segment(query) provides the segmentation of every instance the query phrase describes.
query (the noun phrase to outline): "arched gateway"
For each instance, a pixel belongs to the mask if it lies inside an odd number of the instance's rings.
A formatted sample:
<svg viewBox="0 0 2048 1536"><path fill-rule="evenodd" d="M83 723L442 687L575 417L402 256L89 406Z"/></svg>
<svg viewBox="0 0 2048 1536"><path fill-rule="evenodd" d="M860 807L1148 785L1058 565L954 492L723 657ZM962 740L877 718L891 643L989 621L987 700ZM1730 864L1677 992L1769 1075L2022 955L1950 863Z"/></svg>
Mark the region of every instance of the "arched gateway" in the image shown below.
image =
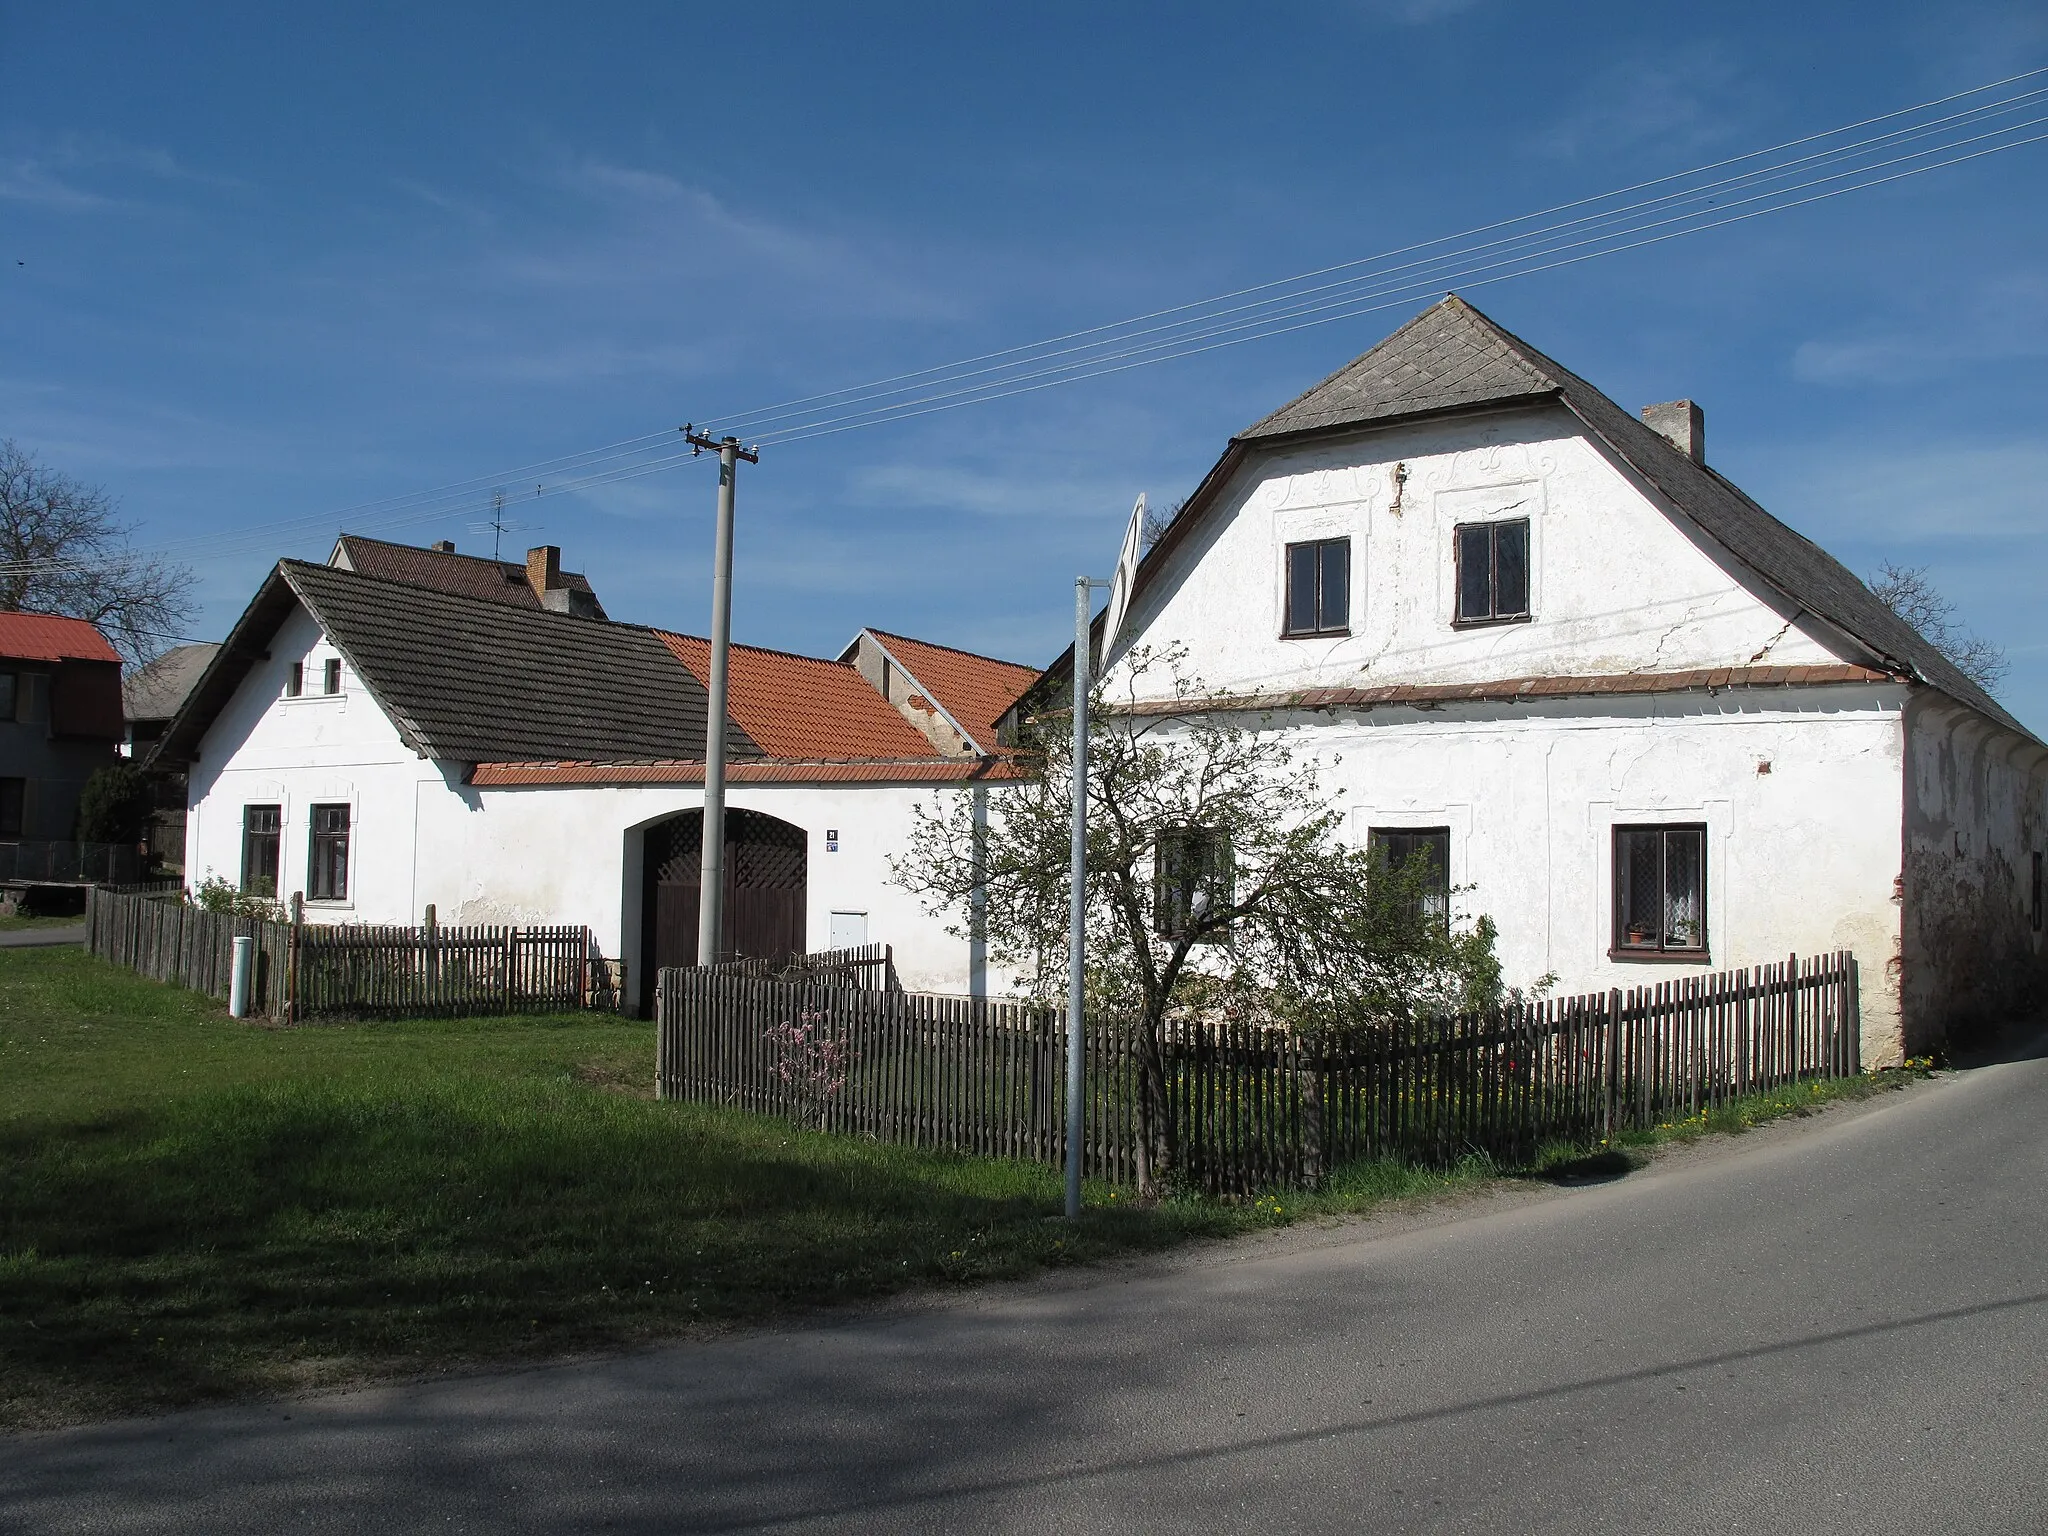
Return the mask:
<svg viewBox="0 0 2048 1536"><path fill-rule="evenodd" d="M725 816L725 876L720 960L741 957L774 958L803 951L806 946L807 834L804 829L763 813L728 807ZM693 809L646 828L643 870L641 1003L651 1009L655 976L660 967L696 965L700 899L702 811Z"/></svg>

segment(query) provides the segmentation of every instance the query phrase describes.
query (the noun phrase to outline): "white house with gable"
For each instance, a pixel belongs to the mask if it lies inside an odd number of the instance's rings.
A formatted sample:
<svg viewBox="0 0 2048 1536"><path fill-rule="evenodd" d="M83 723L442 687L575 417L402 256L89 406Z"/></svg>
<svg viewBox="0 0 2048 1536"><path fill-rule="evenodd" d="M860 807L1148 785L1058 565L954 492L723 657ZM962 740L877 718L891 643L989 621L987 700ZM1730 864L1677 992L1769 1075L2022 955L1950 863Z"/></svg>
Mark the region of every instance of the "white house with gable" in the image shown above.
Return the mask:
<svg viewBox="0 0 2048 1536"><path fill-rule="evenodd" d="M1778 521L1707 465L1700 411L1687 400L1647 408L1639 419L1454 296L1236 438L1143 561L1106 676L1118 698L1134 687L1122 664L1134 647L1183 649L1186 669L1225 707L1328 764L1357 840L1432 859L1464 912L1492 914L1510 981L1554 975L1563 993L1591 991L1847 948L1860 962L1867 1063L1931 1045L1974 1016L2004 1013L2044 994L2042 855L2048 844L2048 749L1825 552Z"/></svg>
<svg viewBox="0 0 2048 1536"><path fill-rule="evenodd" d="M602 955L624 959L629 994L647 1002L656 966L695 963L708 657L704 640L608 620L583 578L561 571L558 550L536 549L524 566L346 537L327 566L284 560L273 570L164 733L152 761L188 770L187 882L218 878L269 896L302 895L308 922L417 924L430 905L444 924L587 924ZM965 795L981 808L1010 767L995 745L994 722L1035 670L866 630L838 661L735 646L730 661L725 953L765 955L868 943L890 943L902 982L915 988L980 994L988 985L978 936L951 934L890 879L889 859L905 850L917 813Z"/></svg>

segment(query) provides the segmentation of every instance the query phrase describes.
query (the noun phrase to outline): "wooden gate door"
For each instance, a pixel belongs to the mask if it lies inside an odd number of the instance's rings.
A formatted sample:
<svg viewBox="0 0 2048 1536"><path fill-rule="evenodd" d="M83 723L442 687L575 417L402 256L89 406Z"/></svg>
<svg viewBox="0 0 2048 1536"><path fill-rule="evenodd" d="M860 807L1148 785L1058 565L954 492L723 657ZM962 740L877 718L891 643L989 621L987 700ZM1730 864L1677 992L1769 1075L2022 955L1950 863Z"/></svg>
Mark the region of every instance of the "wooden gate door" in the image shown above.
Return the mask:
<svg viewBox="0 0 2048 1536"><path fill-rule="evenodd" d="M761 813L729 808L725 820L725 878L720 958L780 958L806 949L807 835L803 829ZM656 972L664 967L697 965L701 867L702 813L693 809L646 830L642 911L642 963L639 991L643 1012L651 1010Z"/></svg>

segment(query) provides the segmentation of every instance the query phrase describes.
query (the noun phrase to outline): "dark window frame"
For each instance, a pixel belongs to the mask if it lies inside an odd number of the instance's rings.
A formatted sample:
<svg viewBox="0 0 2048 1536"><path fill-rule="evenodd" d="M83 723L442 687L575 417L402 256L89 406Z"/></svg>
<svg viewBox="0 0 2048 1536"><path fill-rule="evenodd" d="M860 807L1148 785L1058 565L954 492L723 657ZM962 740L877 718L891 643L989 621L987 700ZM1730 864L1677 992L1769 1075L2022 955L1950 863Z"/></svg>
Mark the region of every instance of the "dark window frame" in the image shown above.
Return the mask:
<svg viewBox="0 0 2048 1536"><path fill-rule="evenodd" d="M332 696L339 695L341 691L341 662L339 658L327 658L323 665L323 691L325 695Z"/></svg>
<svg viewBox="0 0 2048 1536"><path fill-rule="evenodd" d="M1419 849L1427 847L1438 877L1436 887L1422 895L1423 911L1448 927L1450 886L1449 863L1451 828L1447 826L1407 827L1369 827L1367 835L1368 853L1382 856L1390 870L1400 871Z"/></svg>
<svg viewBox="0 0 2048 1536"><path fill-rule="evenodd" d="M1299 541L1285 544L1282 639L1349 636L1352 596L1351 563L1351 537L1347 536ZM1309 603L1314 621L1312 627L1296 627L1297 552L1308 552L1313 589ZM1333 602L1325 588L1329 569L1325 551L1341 550L1343 589L1341 601Z"/></svg>
<svg viewBox="0 0 2048 1536"><path fill-rule="evenodd" d="M351 845L353 829L351 807L348 803L321 803L309 808L306 900L344 902L349 899Z"/></svg>
<svg viewBox="0 0 2048 1536"><path fill-rule="evenodd" d="M0 669L0 722L11 722L15 720L20 696L19 673L12 669Z"/></svg>
<svg viewBox="0 0 2048 1536"><path fill-rule="evenodd" d="M0 838L20 838L25 834L27 799L26 795L27 781L26 777L9 776L0 778Z"/></svg>
<svg viewBox="0 0 2048 1536"><path fill-rule="evenodd" d="M2034 931L2041 932L2044 924L2044 857L2042 851L2034 851L2031 855L2030 916L2031 926Z"/></svg>
<svg viewBox="0 0 2048 1536"><path fill-rule="evenodd" d="M1710 917L1712 908L1708 865L1709 849L1708 826L1702 822L1616 824L1612 829L1610 878L1612 922L1610 960L1708 963L1711 941ZM1697 943L1670 943L1671 851L1673 838L1697 839ZM1632 837L1657 837L1657 904L1660 915L1654 934L1648 924L1630 924L1628 912L1633 876L1627 844ZM1644 937L1632 940L1630 934L1640 932Z"/></svg>
<svg viewBox="0 0 2048 1536"><path fill-rule="evenodd" d="M1234 903L1234 859L1228 834L1218 829L1182 827L1160 830L1154 841L1153 928L1162 937L1177 938L1192 924L1194 897L1198 891L1207 890L1211 910ZM1198 942L1226 942L1229 934L1226 927L1203 936Z"/></svg>
<svg viewBox="0 0 2048 1536"><path fill-rule="evenodd" d="M299 698L303 696L304 684L304 662L295 660L290 665L285 687L284 696L288 698Z"/></svg>
<svg viewBox="0 0 2048 1536"><path fill-rule="evenodd" d="M1530 622L1533 618L1533 532L1531 519L1521 518L1458 524L1453 529L1453 627L1476 627L1499 624ZM1486 613L1467 613L1465 603L1467 534L1482 531L1487 534L1487 571L1488 603ZM1499 547L1503 530L1520 530L1522 601L1518 608L1504 608L1501 602L1500 582L1501 564Z"/></svg>
<svg viewBox="0 0 2048 1536"><path fill-rule="evenodd" d="M276 899L281 884L283 819L281 805L273 803L244 805L242 863L240 887L245 893ZM266 863L268 867L267 875L262 868Z"/></svg>

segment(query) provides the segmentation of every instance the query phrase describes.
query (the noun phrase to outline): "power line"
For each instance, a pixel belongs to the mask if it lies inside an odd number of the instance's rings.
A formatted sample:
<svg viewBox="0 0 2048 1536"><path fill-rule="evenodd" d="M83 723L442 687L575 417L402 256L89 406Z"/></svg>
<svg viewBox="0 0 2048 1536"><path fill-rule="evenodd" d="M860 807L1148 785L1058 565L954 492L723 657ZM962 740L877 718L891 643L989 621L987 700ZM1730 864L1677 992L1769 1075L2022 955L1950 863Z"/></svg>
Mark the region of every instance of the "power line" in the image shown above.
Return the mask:
<svg viewBox="0 0 2048 1536"><path fill-rule="evenodd" d="M1485 286L1789 209L2041 141L2042 136L2009 137L2048 118L2009 123L1966 137L1959 133L2048 98L2048 87L2033 88L1949 114L1616 207L1598 205L1849 134L2048 74L2046 67L1755 151L1435 239L1080 331L719 419L723 430L772 427L759 441L787 444L1025 394L1367 314L1452 286ZM294 534L337 528L347 518L361 531L401 526L473 509L484 487L540 474L531 497L567 494L657 473L689 461L693 454L662 452L656 445L676 441L666 430L408 494L165 546L162 554L202 548L209 554L248 552ZM1839 165L1861 157L1863 162L1795 185L1753 190L1805 168ZM1473 238L1581 209L1599 210L1474 244ZM0 563L4 573L78 568L69 561ZM1942 142L1873 162L1870 154L1936 134ZM1968 154L1953 151L2003 136L2008 141ZM1871 174L1916 160L1931 161L1885 177ZM1848 183L1804 198L1790 195L1835 182ZM1355 274L1308 288L1301 285L1337 273ZM1433 254L1392 265L1393 257ZM1229 305L1256 293L1271 297Z"/></svg>

